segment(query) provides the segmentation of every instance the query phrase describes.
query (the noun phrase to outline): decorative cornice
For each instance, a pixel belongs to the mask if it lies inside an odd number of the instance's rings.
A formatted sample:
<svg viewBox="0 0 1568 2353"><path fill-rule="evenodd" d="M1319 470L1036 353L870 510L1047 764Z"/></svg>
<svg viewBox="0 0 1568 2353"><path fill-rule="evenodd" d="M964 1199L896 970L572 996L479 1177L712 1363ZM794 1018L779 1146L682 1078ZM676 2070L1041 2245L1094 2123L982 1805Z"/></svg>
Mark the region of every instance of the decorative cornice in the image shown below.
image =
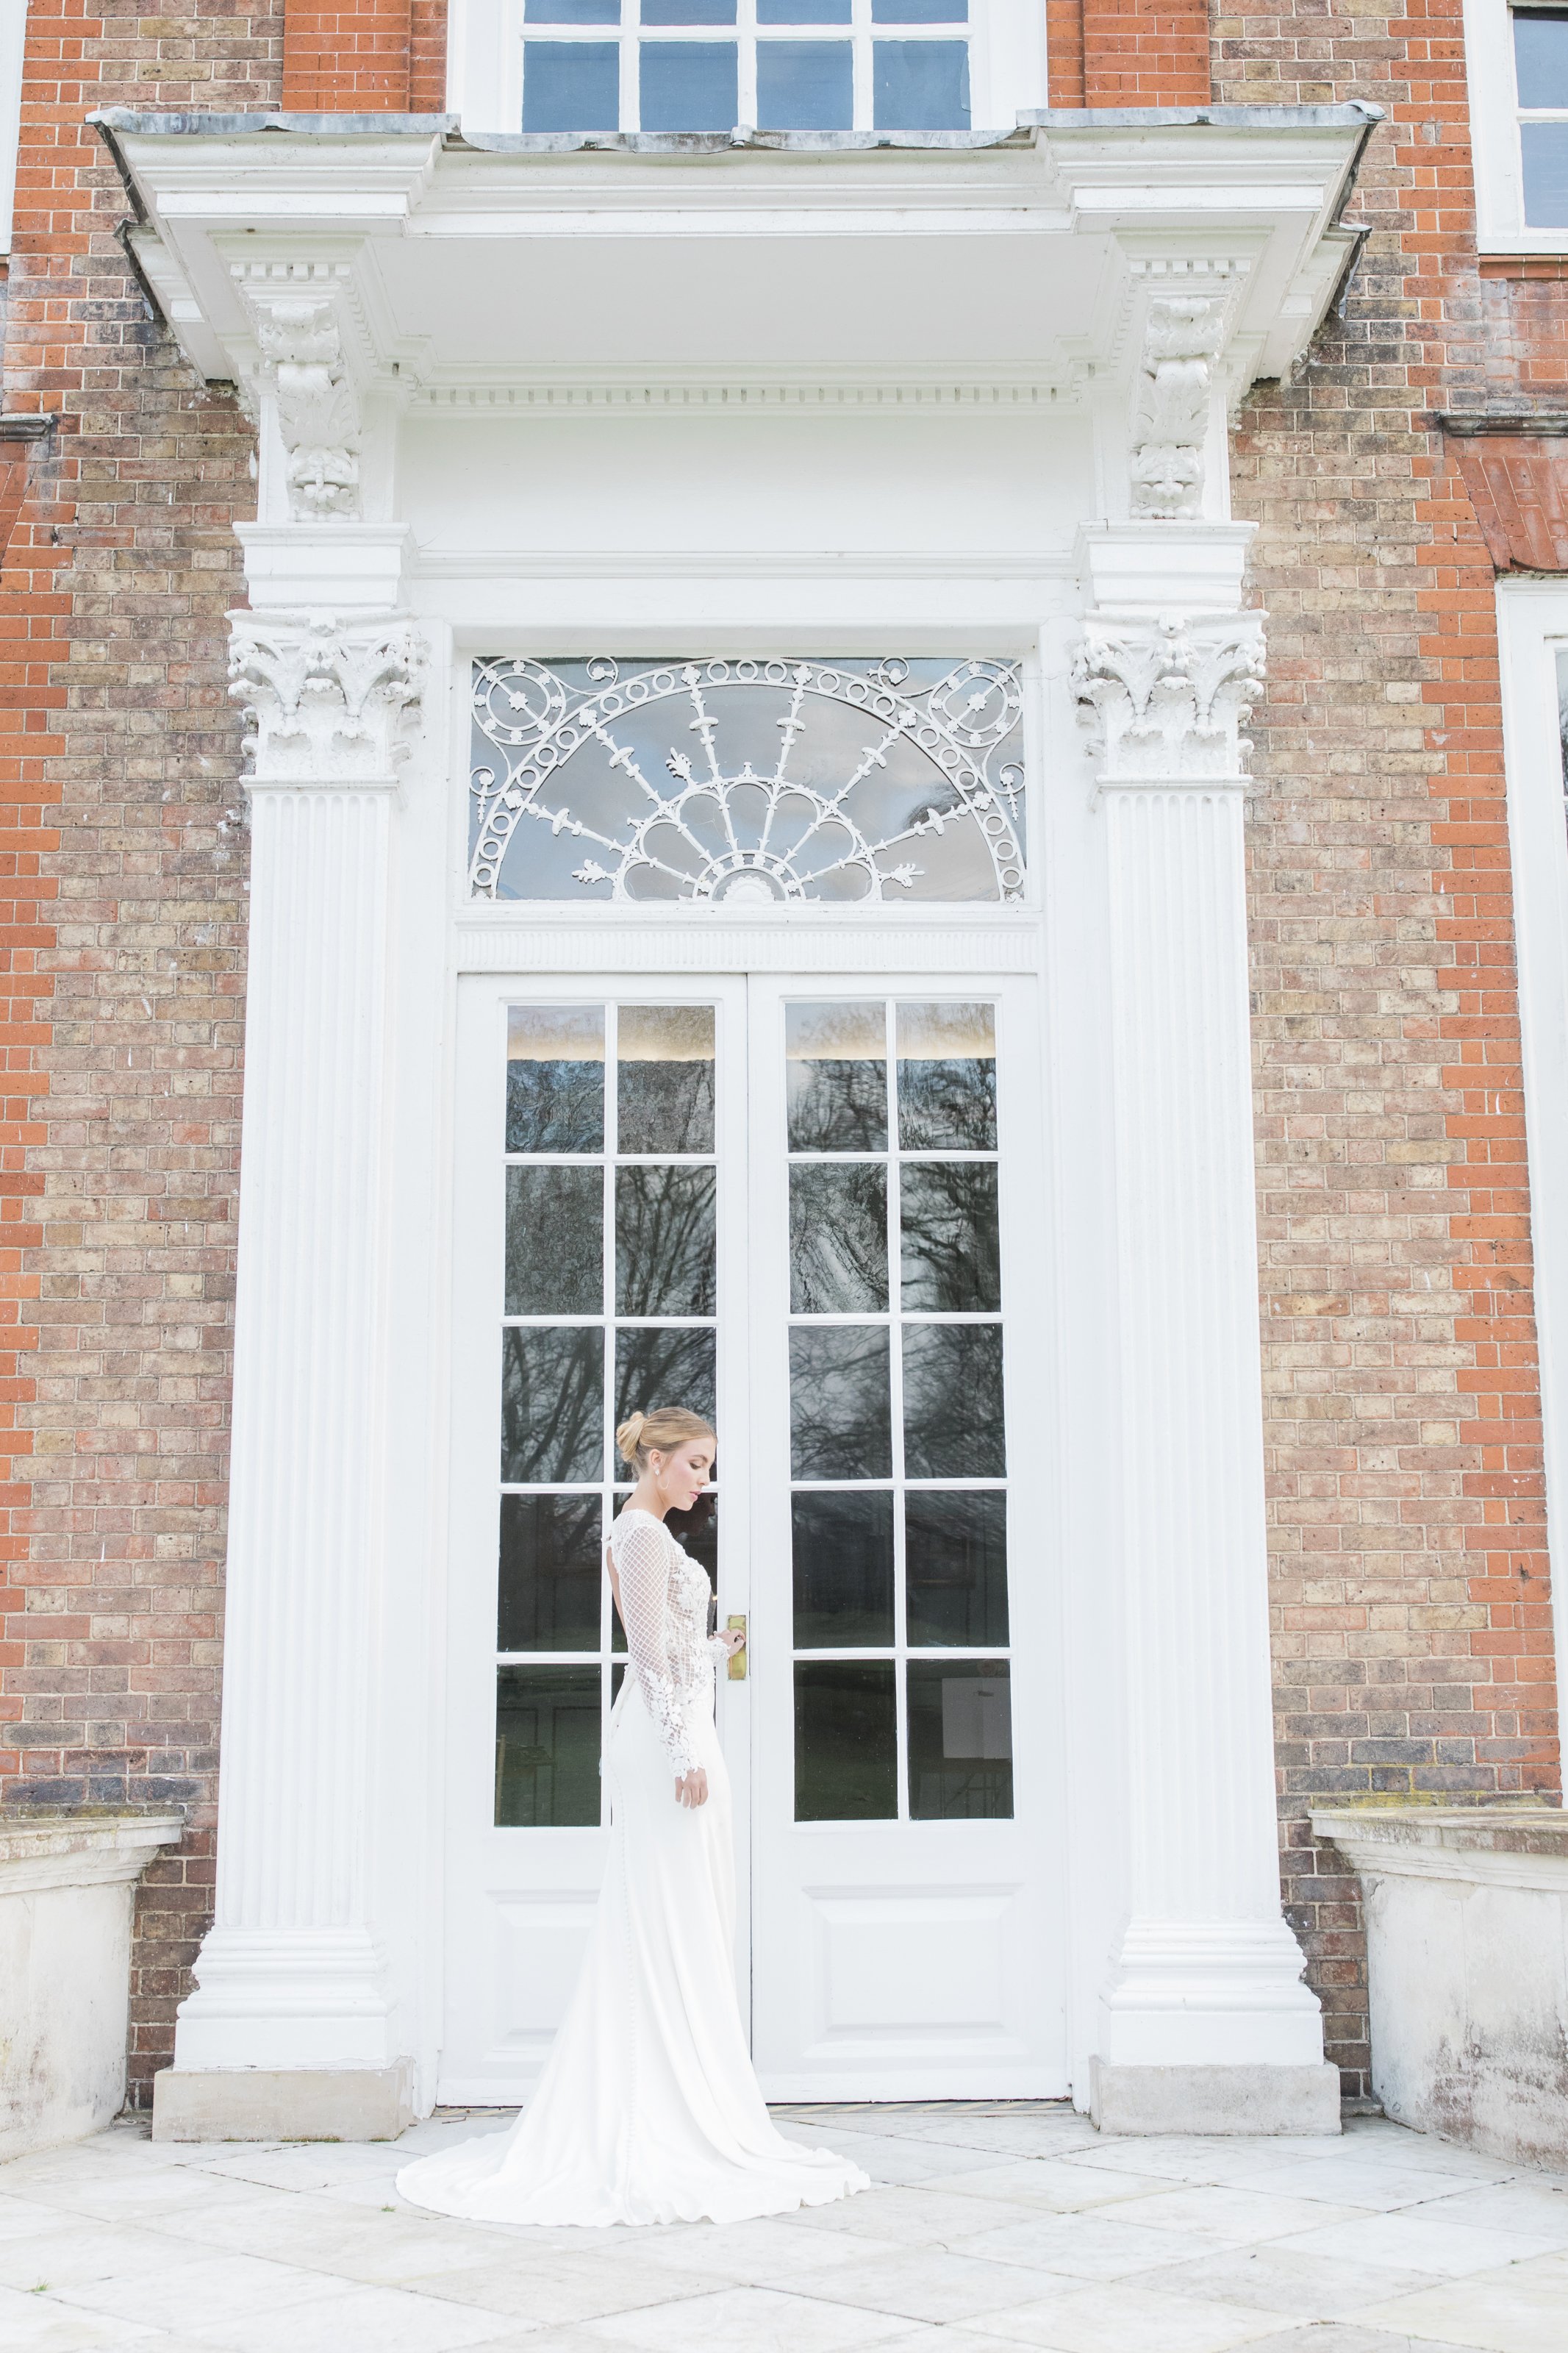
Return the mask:
<svg viewBox="0 0 1568 2353"><path fill-rule="evenodd" d="M359 401L345 367L341 327L332 296L256 279L252 273L236 272L254 323L261 356L261 382L274 393L279 429L286 455L285 479L290 513L296 521L315 522L332 516L357 517L360 512L359 456L363 438Z"/></svg>
<svg viewBox="0 0 1568 2353"><path fill-rule="evenodd" d="M1150 303L1134 412L1131 464L1131 503L1135 518L1197 519L1203 511L1204 450L1209 428L1211 373L1222 345L1226 303L1222 295L1160 296Z"/></svg>
<svg viewBox="0 0 1568 2353"><path fill-rule="evenodd" d="M1241 729L1264 684L1264 616L1246 611L1202 619L1176 616L1126 621L1091 616L1086 622L1072 676L1080 717L1092 728L1100 762L1100 786L1245 786L1251 744Z"/></svg>
<svg viewBox="0 0 1568 2353"><path fill-rule="evenodd" d="M345 623L328 614L257 615L244 611L231 614L230 693L246 710L253 723L253 766L247 786L385 786L392 781L420 703L422 657L417 633L407 622L394 616Z"/></svg>

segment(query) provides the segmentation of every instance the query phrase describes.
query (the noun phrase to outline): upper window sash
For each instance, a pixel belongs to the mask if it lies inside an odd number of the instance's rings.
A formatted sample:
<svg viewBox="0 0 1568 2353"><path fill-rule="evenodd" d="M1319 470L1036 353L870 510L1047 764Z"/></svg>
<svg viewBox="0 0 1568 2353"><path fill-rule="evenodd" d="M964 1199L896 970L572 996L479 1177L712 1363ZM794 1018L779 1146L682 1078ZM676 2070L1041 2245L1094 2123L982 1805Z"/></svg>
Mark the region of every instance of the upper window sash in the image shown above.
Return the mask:
<svg viewBox="0 0 1568 2353"><path fill-rule="evenodd" d="M1568 10L1562 0L1464 0L1464 23L1476 191L1478 247L1481 253L1568 253Z"/></svg>
<svg viewBox="0 0 1568 2353"><path fill-rule="evenodd" d="M8 256L12 248L16 176L18 153L26 13L26 0L4 0L0 7L0 257Z"/></svg>

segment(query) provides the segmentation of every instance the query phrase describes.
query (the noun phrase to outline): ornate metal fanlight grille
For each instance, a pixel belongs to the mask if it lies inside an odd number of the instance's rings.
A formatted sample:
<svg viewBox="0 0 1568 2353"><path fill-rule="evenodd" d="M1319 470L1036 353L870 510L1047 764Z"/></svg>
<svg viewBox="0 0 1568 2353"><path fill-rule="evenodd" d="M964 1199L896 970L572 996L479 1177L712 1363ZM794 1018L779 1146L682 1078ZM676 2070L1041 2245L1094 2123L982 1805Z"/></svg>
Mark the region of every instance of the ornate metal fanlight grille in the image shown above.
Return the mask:
<svg viewBox="0 0 1568 2353"><path fill-rule="evenodd" d="M1025 884L1020 670L1009 661L728 659L623 665L607 658L552 665L497 656L474 663L469 888L481 898L762 902L1018 900Z"/></svg>

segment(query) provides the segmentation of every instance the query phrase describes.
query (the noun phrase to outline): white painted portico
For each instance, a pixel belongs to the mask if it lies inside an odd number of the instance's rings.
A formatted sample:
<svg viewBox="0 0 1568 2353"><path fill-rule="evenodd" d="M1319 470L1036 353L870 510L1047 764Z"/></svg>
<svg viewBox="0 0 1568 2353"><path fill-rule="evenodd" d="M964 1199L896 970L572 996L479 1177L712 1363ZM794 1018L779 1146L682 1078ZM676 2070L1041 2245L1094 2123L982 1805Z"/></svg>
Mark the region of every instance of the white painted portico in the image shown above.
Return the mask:
<svg viewBox="0 0 1568 2353"><path fill-rule="evenodd" d="M197 367L242 385L260 420L258 521L243 531L251 611L235 617L235 691L256 716L252 922L217 1911L156 2097L159 2132L393 2129L437 2096L442 2030L454 1413L462 1411L455 1211L466 975L1027 976L1036 992L1046 1152L1030 1176L1043 1410L1026 1468L1041 1518L1038 1708L1048 1717L1052 1920L1028 1997L1047 2021L1026 2089L1069 2093L1109 2129L1337 2130L1338 2088L1279 1896L1270 1723L1242 838L1247 713L1263 681L1264 617L1246 601L1247 529L1227 516L1226 405L1298 362L1354 249L1339 216L1371 112L1355 108L1028 116L1009 133L464 138L452 120L100 117L142 216L131 242L150 289ZM982 655L1022 659L1027 686L1028 884L1021 902L771 908L473 901L466 892L467 663L502 650L549 655Z"/></svg>

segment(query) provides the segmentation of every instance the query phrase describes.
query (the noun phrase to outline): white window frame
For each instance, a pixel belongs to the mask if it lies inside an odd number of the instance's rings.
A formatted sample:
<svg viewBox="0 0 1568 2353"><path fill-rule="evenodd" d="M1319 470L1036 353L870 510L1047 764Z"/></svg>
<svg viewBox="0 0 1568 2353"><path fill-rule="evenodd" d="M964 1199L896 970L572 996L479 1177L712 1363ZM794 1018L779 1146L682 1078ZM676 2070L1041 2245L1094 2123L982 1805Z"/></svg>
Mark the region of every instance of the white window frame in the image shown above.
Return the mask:
<svg viewBox="0 0 1568 2353"><path fill-rule="evenodd" d="M524 0L454 0L449 19L447 105L471 132L492 134L516 132L521 126ZM1018 113L1046 105L1044 12L1024 0L968 0L972 123L974 130L1011 129ZM754 32L763 41L848 37L857 48L870 41L869 0L856 0L853 26L756 26L754 0L738 0L736 26L657 27L647 36L659 41L741 39L740 117L746 121L755 111L753 79L749 88L747 36ZM538 25L525 28L531 38L571 41L615 38L615 27ZM636 33L622 39L622 123L630 121L636 100ZM952 26L891 24L875 27L881 37L950 40L957 37ZM869 59L858 74L857 128L871 128L858 117L869 106Z"/></svg>
<svg viewBox="0 0 1568 2353"><path fill-rule="evenodd" d="M1526 225L1512 19L1515 13L1531 13L1531 0L1464 0L1463 12L1476 195L1478 251L1482 254L1568 253L1568 225L1537 228ZM1565 0L1534 0L1537 6L1562 7Z"/></svg>
<svg viewBox="0 0 1568 2353"><path fill-rule="evenodd" d="M16 176L18 158L27 0L0 0L0 258L8 257L12 248Z"/></svg>
<svg viewBox="0 0 1568 2353"><path fill-rule="evenodd" d="M1505 765L1524 1085L1535 1309L1542 1407L1548 1542L1552 1563L1558 1691L1568 1687L1568 1612L1560 1578L1568 1576L1568 1548L1558 1547L1554 1535L1568 1521L1568 1221L1561 1207L1568 1198L1568 808L1559 723L1558 654L1568 656L1568 582L1509 578L1498 583L1497 598L1503 709Z"/></svg>

